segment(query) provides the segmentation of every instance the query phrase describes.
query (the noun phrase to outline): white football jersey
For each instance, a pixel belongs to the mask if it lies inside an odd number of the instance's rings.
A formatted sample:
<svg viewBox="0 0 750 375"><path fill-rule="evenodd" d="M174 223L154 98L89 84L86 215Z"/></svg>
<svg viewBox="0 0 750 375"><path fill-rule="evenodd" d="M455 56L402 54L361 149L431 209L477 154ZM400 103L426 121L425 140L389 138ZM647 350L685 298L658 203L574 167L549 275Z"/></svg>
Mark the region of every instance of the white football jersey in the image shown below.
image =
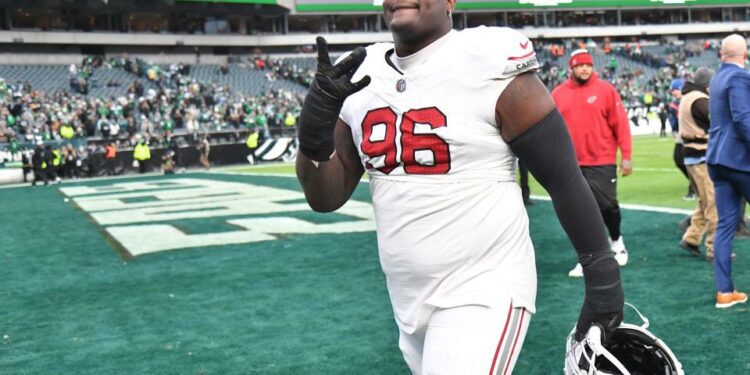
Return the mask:
<svg viewBox="0 0 750 375"><path fill-rule="evenodd" d="M362 162L368 173L376 220L380 256L398 326L406 332L414 332L425 309L494 303L501 295L512 297L513 305L534 311L536 276L533 248L528 233L528 219L515 178L515 156L501 137L495 122L495 105L502 92L517 74L539 68L530 40L512 29L480 27L450 32L424 49L405 58L395 56L392 43L379 43L367 47L367 57L351 80L356 82L367 74L372 78L371 84L345 101L340 117L350 128Z"/></svg>

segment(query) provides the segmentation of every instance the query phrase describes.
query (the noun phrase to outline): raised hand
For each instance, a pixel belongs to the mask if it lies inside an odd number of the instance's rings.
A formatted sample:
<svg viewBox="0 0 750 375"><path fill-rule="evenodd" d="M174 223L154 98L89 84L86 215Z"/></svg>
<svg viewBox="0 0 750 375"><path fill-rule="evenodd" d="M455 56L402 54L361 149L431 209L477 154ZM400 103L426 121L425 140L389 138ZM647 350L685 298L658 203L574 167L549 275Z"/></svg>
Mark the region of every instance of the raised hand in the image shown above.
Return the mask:
<svg viewBox="0 0 750 375"><path fill-rule="evenodd" d="M317 70L314 78L304 102L300 117L298 138L300 143L300 151L309 158L316 161L328 161L334 152L333 132L340 112L344 102L347 97L361 90L371 82L371 78L367 75L354 84L350 80L366 57L366 49L360 46L334 66L331 64L326 41L320 35L316 39L318 55Z"/></svg>
<svg viewBox="0 0 750 375"><path fill-rule="evenodd" d="M342 103L350 95L359 91L368 85L371 80L369 76L365 76L359 81L355 83L351 83L351 78L362 63L366 56L366 51L364 47L359 47L334 66L331 63L328 51L327 42L321 35L316 38L318 56L317 63L317 70L308 95L313 93L326 95L332 102Z"/></svg>

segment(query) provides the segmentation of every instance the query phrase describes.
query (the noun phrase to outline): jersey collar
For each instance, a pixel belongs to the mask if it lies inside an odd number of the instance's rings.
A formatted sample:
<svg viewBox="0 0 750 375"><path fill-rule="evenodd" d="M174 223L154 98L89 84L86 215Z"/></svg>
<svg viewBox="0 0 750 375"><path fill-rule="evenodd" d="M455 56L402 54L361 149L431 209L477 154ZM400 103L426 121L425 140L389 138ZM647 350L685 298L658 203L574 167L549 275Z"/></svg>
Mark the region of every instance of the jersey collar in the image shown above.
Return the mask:
<svg viewBox="0 0 750 375"><path fill-rule="evenodd" d="M444 45L457 31L452 30L447 33L424 48L410 55L402 57L396 55L393 50L389 50L386 55L389 64L402 74L402 72L410 73L418 69L422 65L428 61L432 55Z"/></svg>

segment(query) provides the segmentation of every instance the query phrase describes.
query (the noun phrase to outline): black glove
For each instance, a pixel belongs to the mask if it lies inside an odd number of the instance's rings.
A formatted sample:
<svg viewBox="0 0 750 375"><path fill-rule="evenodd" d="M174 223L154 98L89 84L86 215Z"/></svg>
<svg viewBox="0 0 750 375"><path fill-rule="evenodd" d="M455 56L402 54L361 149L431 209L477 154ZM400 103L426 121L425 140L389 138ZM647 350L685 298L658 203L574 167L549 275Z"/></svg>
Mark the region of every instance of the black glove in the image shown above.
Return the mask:
<svg viewBox="0 0 750 375"><path fill-rule="evenodd" d="M367 86L371 81L370 77L366 76L356 83L351 83L351 78L366 57L366 50L362 47L358 47L348 56L334 66L331 63L327 48L327 43L323 37L319 36L316 39L318 55L317 70L304 102L300 116L298 137L300 145L299 149L306 156L315 161L325 161L329 160L334 151L334 145L333 134L340 111L346 98Z"/></svg>
<svg viewBox="0 0 750 375"><path fill-rule="evenodd" d="M575 339L579 341L583 340L593 323L601 327L603 336L600 342L604 343L614 330L618 328L623 319L624 293L622 288L618 264L610 250L591 255L581 260L585 283L585 297L576 328Z"/></svg>

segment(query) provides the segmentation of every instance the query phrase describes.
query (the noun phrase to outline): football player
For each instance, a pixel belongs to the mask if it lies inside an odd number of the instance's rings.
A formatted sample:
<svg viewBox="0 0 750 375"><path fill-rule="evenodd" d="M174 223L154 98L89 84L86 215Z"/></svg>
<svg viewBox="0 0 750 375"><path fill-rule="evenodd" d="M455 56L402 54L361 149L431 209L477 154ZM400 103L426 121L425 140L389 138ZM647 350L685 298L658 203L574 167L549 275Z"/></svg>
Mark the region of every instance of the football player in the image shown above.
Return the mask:
<svg viewBox="0 0 750 375"><path fill-rule="evenodd" d="M299 131L300 152L296 162L297 174L311 208L322 213L336 210L348 201L364 172L368 173L376 220L379 254L400 336L399 346L413 374L511 374L535 309L536 275L533 247L529 236L527 216L515 178L514 161L517 156L551 195L558 217L578 253L585 279L585 298L577 325L579 341L594 323L602 327L605 337L622 321L623 296L618 265L608 244L604 224L593 196L580 171L564 121L546 89L534 72L539 66L530 40L509 28L484 27L452 31L452 13L456 0L385 0L382 13L395 41L360 47L331 64L324 38L317 38L318 68L302 109Z"/></svg>

